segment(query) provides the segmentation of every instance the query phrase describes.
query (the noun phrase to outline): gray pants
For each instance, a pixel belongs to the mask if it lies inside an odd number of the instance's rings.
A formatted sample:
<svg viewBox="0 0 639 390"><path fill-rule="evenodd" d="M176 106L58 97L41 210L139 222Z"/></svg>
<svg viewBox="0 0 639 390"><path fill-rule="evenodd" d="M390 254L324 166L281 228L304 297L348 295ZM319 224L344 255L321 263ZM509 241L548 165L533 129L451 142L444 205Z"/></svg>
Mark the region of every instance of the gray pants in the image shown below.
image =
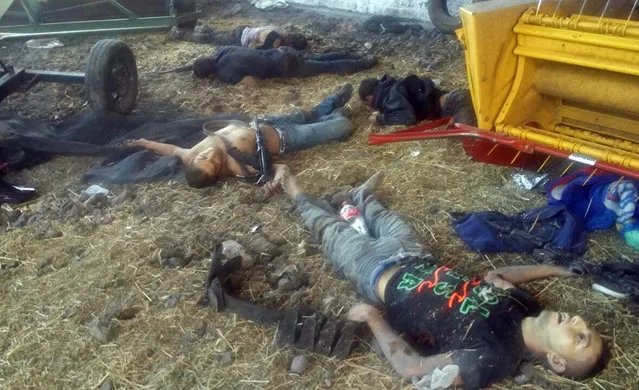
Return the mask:
<svg viewBox="0 0 639 390"><path fill-rule="evenodd" d="M359 233L338 215L326 201L301 194L295 199L306 226L320 237L323 252L330 262L341 271L343 275L355 284L358 292L373 303L380 304L382 300L377 296L376 287L377 280L383 271L406 260L418 256L434 262L434 258L417 243L410 226L395 213L387 210L371 191L363 189L356 189L351 198L363 217L371 236Z"/></svg>

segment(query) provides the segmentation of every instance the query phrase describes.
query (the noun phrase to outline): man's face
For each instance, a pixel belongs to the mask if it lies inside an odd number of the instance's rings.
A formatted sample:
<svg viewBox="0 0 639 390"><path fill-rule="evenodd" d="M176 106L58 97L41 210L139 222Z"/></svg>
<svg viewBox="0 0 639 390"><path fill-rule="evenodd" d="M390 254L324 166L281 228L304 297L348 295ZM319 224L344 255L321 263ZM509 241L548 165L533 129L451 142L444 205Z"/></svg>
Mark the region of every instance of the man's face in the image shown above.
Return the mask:
<svg viewBox="0 0 639 390"><path fill-rule="evenodd" d="M602 352L603 344L602 340L598 332L587 324L580 316L573 316L563 312L543 311L535 320L538 329L547 346L548 350L562 357L570 364L570 362L582 362L586 364L597 361Z"/></svg>

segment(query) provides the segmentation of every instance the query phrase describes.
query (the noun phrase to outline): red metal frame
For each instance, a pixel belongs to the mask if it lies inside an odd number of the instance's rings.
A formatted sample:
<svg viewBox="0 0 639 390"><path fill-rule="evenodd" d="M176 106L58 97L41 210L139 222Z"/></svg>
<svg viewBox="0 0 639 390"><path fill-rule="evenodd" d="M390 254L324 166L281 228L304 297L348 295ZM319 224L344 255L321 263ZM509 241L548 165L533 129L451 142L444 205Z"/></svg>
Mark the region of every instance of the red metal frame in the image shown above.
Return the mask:
<svg viewBox="0 0 639 390"><path fill-rule="evenodd" d="M441 119L415 126L395 133L382 135L369 135L368 141L369 145L377 145L386 143L426 139L449 138L464 138L464 150L478 161L495 164L520 167L530 169L536 169L540 167L546 155L583 162L574 158L575 155L569 152L496 132L483 130L463 124L454 123L452 117L446 117ZM593 159L591 165L596 168L639 180L639 171L614 164ZM506 146L511 149L507 152L503 149L495 153L497 145Z"/></svg>

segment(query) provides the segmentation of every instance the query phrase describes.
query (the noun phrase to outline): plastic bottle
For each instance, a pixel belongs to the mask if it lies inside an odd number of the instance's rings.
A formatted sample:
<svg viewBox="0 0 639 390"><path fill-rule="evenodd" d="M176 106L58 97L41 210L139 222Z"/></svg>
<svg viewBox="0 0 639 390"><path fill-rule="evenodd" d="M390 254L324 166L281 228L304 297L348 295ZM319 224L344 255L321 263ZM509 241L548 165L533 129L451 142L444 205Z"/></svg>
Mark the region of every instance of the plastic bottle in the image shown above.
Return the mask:
<svg viewBox="0 0 639 390"><path fill-rule="evenodd" d="M359 233L369 235L369 233L364 220L359 211L355 206L345 201L342 203L342 207L340 211L340 215L343 219L349 223L351 227L358 231Z"/></svg>

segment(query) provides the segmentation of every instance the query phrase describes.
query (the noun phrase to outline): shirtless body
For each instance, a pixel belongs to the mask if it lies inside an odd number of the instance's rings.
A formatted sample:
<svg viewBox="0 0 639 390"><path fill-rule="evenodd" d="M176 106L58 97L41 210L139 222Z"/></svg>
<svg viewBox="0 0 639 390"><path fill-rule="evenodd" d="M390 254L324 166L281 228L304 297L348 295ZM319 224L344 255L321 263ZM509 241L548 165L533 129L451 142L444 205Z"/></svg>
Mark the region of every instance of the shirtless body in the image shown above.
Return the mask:
<svg viewBox="0 0 639 390"><path fill-rule="evenodd" d="M250 178L260 173L256 166L252 166L236 158L239 153L253 159L257 152L256 131L247 123L237 121L213 132L205 126L206 138L191 148L187 149L173 145L142 139L127 142L128 147L142 147L160 154L177 156L186 166L185 173L188 185L197 188L213 185L219 178L233 176ZM350 121L344 114L348 113L342 108L352 96L352 86L348 84L335 93L328 96L320 104L309 111L298 111L292 114L271 116L259 122L265 145L271 156L292 152L324 143L344 140L350 136L352 128ZM283 165L273 163L272 172L276 176Z"/></svg>
<svg viewBox="0 0 639 390"><path fill-rule="evenodd" d="M200 161L207 161L209 157L219 156L219 176L224 177L233 176L244 177L244 168L253 175L259 172L253 167L244 165L233 158L226 151L228 144L241 151L248 152L255 151L257 147L255 133L251 127L232 124L216 131L190 149L181 148L176 146L143 139L133 140L126 144L132 147L142 147L162 155L175 155L186 165L196 164ZM272 155L278 155L280 151L280 138L278 133L272 126L262 125L260 127L264 134L268 151Z"/></svg>

